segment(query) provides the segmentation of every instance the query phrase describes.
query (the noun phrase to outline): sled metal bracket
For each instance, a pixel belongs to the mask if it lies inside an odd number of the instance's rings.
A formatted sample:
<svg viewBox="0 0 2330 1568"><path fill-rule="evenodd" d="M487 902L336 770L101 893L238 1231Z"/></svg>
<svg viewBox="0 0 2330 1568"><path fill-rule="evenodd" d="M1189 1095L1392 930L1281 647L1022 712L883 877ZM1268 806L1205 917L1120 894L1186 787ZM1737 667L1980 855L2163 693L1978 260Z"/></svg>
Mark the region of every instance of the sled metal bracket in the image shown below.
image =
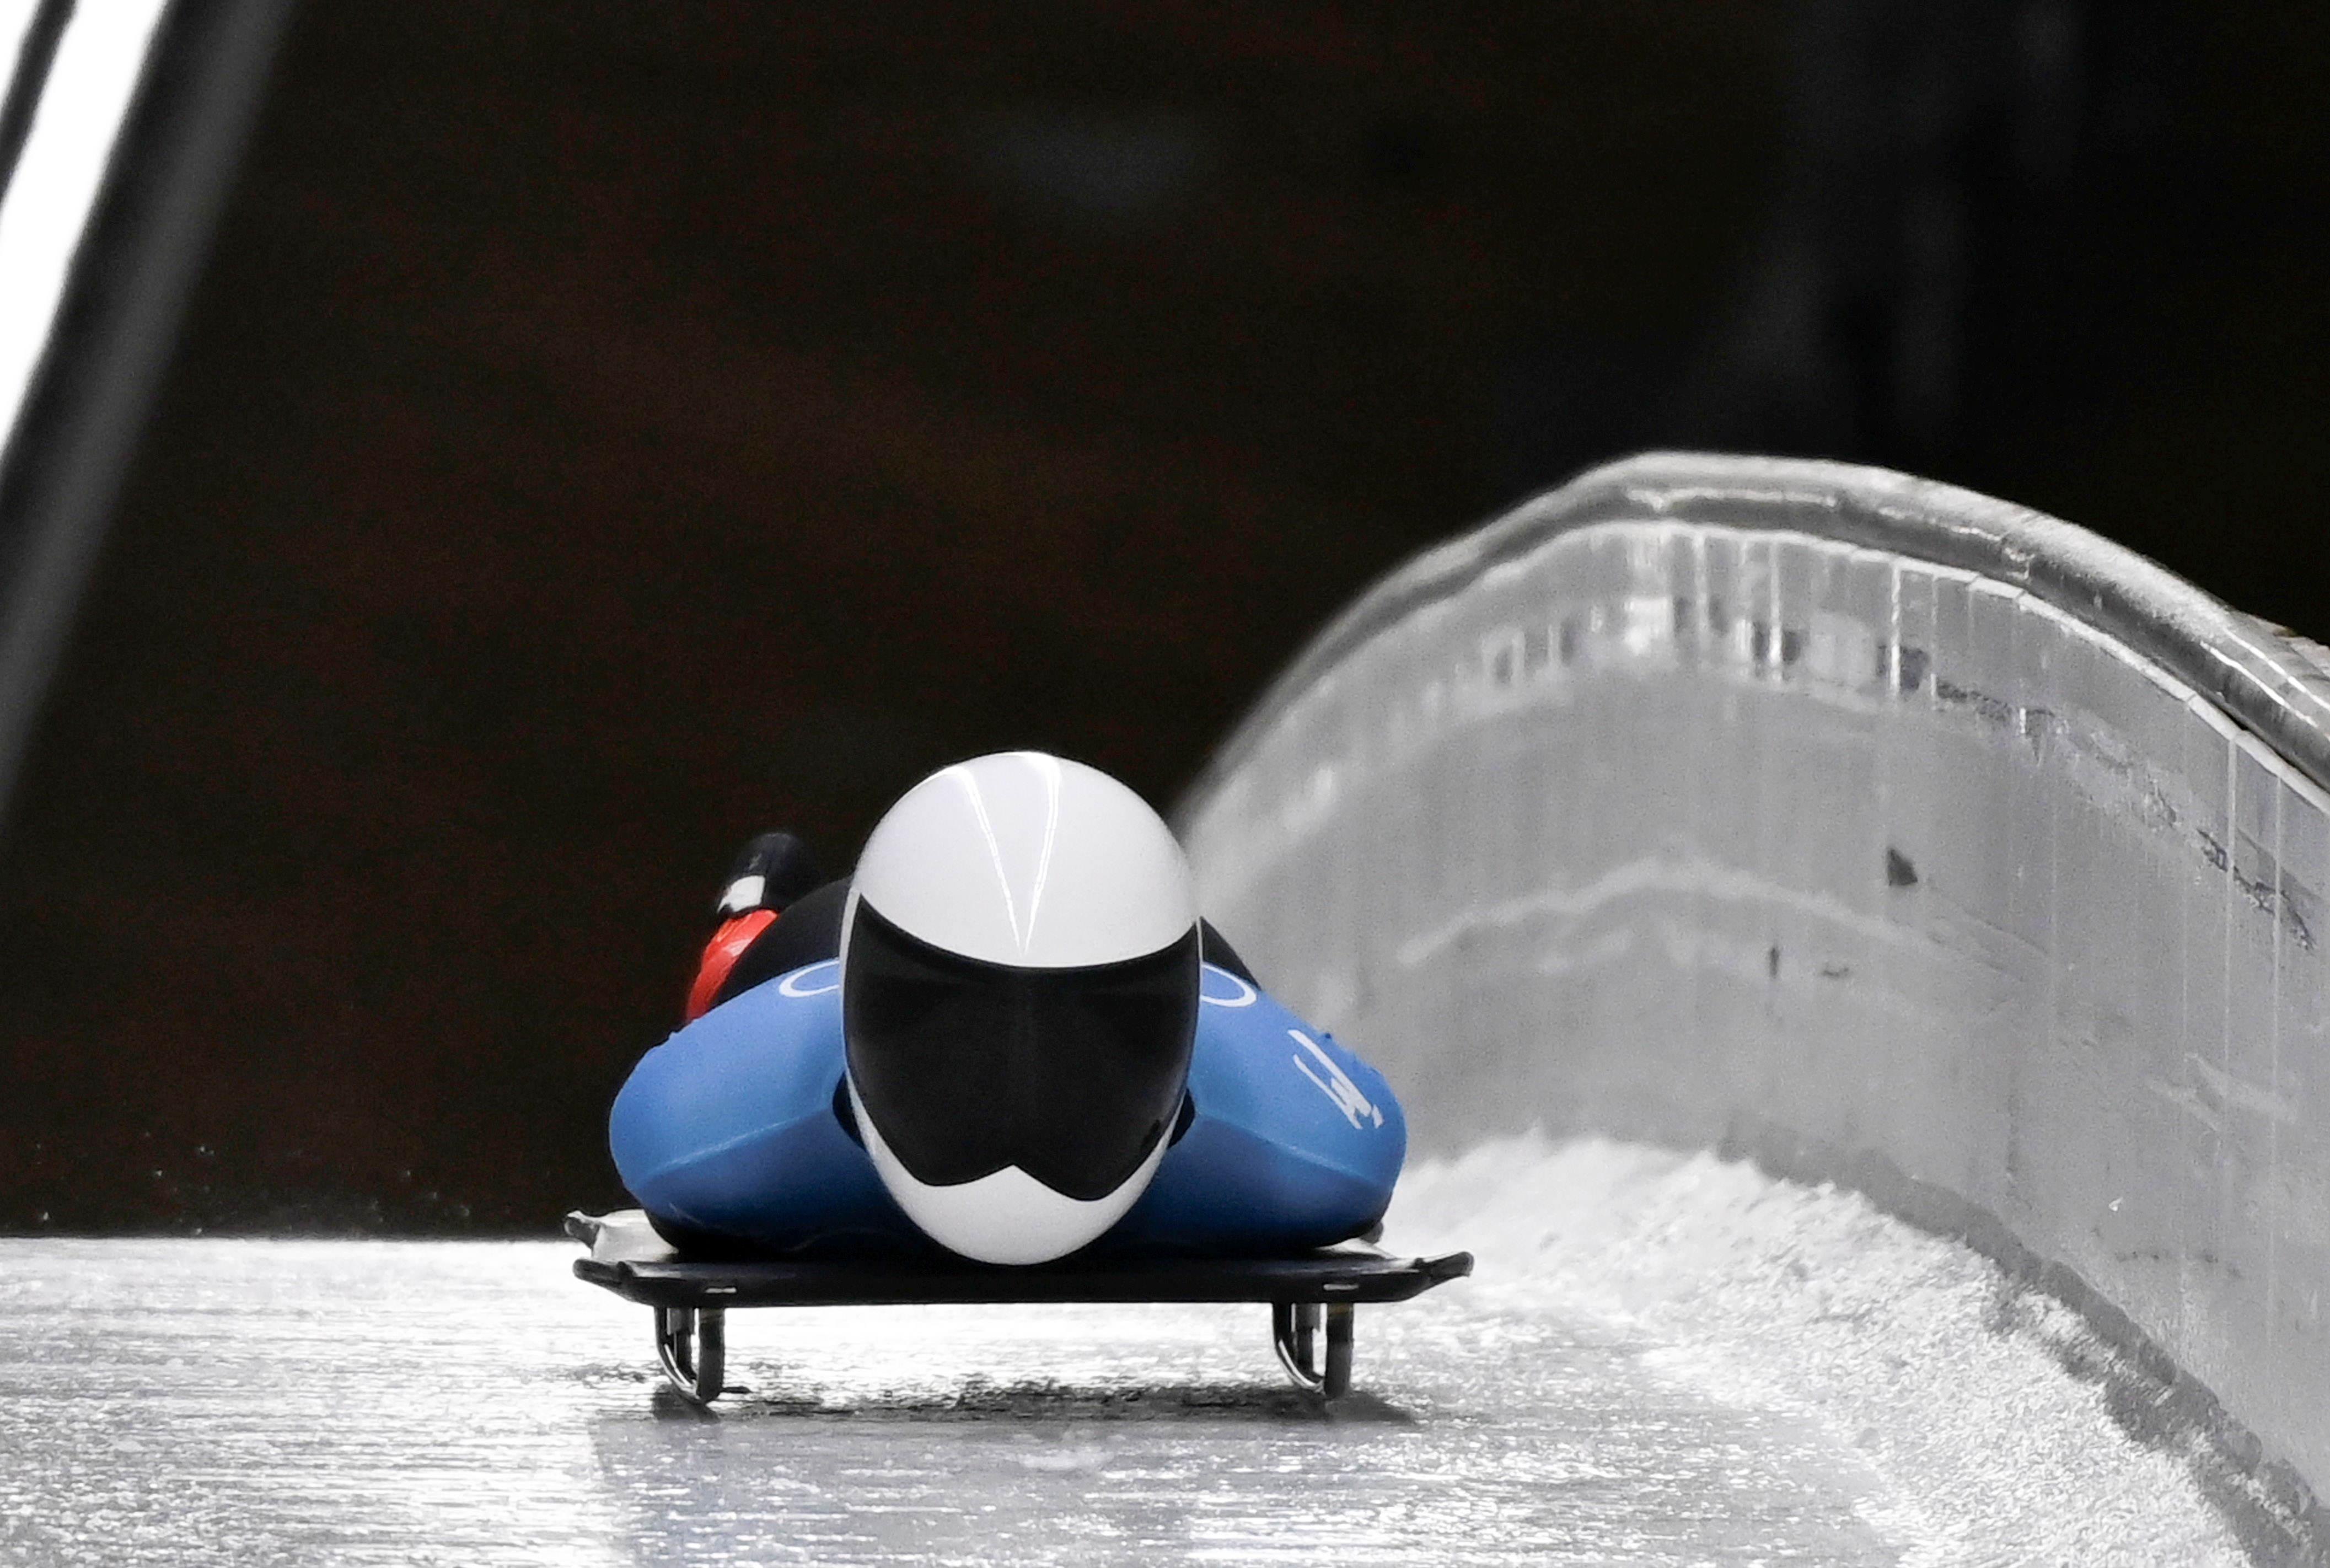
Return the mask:
<svg viewBox="0 0 2330 1568"><path fill-rule="evenodd" d="M1297 1386L1331 1401L1349 1393L1353 1355L1355 1308L1347 1301L1329 1302L1281 1302L1273 1304L1273 1341L1280 1363ZM1324 1361L1317 1355L1323 1338Z"/></svg>

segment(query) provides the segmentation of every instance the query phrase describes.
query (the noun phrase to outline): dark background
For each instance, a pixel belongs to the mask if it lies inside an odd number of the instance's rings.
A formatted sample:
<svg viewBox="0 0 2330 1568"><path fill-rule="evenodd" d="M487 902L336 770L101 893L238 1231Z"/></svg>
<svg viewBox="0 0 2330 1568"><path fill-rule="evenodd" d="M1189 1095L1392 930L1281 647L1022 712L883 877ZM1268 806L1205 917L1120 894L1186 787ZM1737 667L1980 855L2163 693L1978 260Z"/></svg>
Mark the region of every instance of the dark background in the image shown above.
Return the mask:
<svg viewBox="0 0 2330 1568"><path fill-rule="evenodd" d="M1703 0L1352 7L1038 0L1007 7L330 1L298 12L0 844L0 1229L545 1229L564 1207L615 1202L602 1115L630 1062L669 1028L729 851L754 829L796 826L841 869L887 799L934 765L983 750L1036 744L1094 761L1168 806L1237 713L1321 620L1398 558L1589 462L1657 444L1853 457L1931 473L2056 512L2155 555L2247 609L2330 635L2323 519L2330 120L2320 108L2325 8L2028 0Z"/></svg>

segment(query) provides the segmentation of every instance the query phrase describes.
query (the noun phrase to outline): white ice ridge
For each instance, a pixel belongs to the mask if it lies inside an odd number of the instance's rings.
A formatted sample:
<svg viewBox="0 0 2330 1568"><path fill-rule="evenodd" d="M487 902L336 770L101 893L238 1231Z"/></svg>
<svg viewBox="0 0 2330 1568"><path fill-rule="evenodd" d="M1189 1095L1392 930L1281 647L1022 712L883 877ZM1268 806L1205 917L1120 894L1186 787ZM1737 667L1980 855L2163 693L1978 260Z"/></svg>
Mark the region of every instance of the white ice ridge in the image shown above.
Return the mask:
<svg viewBox="0 0 2330 1568"><path fill-rule="evenodd" d="M75 253L100 187L163 7L161 0L80 0L58 45L14 171L0 195L0 449L5 449L51 331ZM24 27L6 28L12 17L0 13L0 87L4 93L17 67Z"/></svg>
<svg viewBox="0 0 2330 1568"><path fill-rule="evenodd" d="M1826 1431L1842 1451L1859 1454L1876 1481L1860 1513L1913 1564L2077 1563L2240 1564L2246 1559L2176 1459L2131 1441L2107 1415L2100 1389L2065 1372L2041 1337L2082 1332L2069 1308L2014 1292L1994 1264L1967 1248L1908 1228L1852 1193L1775 1181L1747 1165L1592 1138L1559 1144L1531 1136L1489 1142L1457 1160L1422 1163L1403 1182L1388 1223L1387 1245L1399 1252L1464 1247L1479 1254L1473 1289L1482 1308L1524 1317L1551 1308L1599 1322L1636 1345L1645 1370L1701 1399L1746 1410L1785 1412Z"/></svg>

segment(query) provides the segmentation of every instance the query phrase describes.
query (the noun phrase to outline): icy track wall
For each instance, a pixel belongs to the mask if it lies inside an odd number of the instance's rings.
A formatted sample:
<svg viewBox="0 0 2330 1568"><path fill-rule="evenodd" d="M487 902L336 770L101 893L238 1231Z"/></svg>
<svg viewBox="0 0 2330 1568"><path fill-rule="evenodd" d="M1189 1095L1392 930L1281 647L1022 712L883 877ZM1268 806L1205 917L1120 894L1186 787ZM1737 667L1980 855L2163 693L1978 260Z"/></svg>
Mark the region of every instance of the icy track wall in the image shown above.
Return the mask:
<svg viewBox="0 0 2330 1568"><path fill-rule="evenodd" d="M2184 1428L2275 1514L2308 1516L2330 1470L2330 679L2304 646L2077 527L1975 495L1877 470L1813 462L1662 454L1607 467L1407 564L1332 623L1233 736L1180 812L1209 912L1291 1001L1366 1051L1399 1084L1421 1151L1453 1153L1485 1136L1535 1127L1747 1153L1783 1174L1854 1185L1915 1222L1965 1237L2085 1312L2146 1376L2132 1424Z"/></svg>

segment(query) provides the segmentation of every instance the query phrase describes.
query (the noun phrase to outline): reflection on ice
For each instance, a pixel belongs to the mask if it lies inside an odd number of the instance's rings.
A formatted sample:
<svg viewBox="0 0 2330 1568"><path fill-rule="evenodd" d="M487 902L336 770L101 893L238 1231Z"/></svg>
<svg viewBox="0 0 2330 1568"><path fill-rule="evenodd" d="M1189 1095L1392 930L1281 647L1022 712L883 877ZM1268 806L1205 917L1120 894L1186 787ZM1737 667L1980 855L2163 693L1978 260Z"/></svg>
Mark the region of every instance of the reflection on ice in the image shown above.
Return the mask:
<svg viewBox="0 0 2330 1568"><path fill-rule="evenodd" d="M235 1242L0 1242L0 1560L15 1563L223 1563L611 1561L597 1499L573 1484L589 1468L588 1443L567 1413L527 1390L563 1336L555 1301L561 1261L548 1246Z"/></svg>
<svg viewBox="0 0 2330 1568"><path fill-rule="evenodd" d="M2122 1443L2095 1398L1995 1318L1980 1261L1893 1226L1849 1198L1784 1188L1718 1163L1594 1143L1555 1149L1522 1139L1414 1174L1393 1218L1395 1244L1474 1248L1481 1275L1416 1302L1360 1311L1357 1397L1328 1412L1283 1382L1259 1307L760 1310L731 1319L731 1378L749 1387L709 1415L660 1392L645 1313L567 1277L570 1246L244 1242L0 1243L0 1563L645 1563L1026 1562L1855 1563L1975 1560L2012 1538L2011 1559L2233 1561L2221 1532L2164 1460Z"/></svg>

